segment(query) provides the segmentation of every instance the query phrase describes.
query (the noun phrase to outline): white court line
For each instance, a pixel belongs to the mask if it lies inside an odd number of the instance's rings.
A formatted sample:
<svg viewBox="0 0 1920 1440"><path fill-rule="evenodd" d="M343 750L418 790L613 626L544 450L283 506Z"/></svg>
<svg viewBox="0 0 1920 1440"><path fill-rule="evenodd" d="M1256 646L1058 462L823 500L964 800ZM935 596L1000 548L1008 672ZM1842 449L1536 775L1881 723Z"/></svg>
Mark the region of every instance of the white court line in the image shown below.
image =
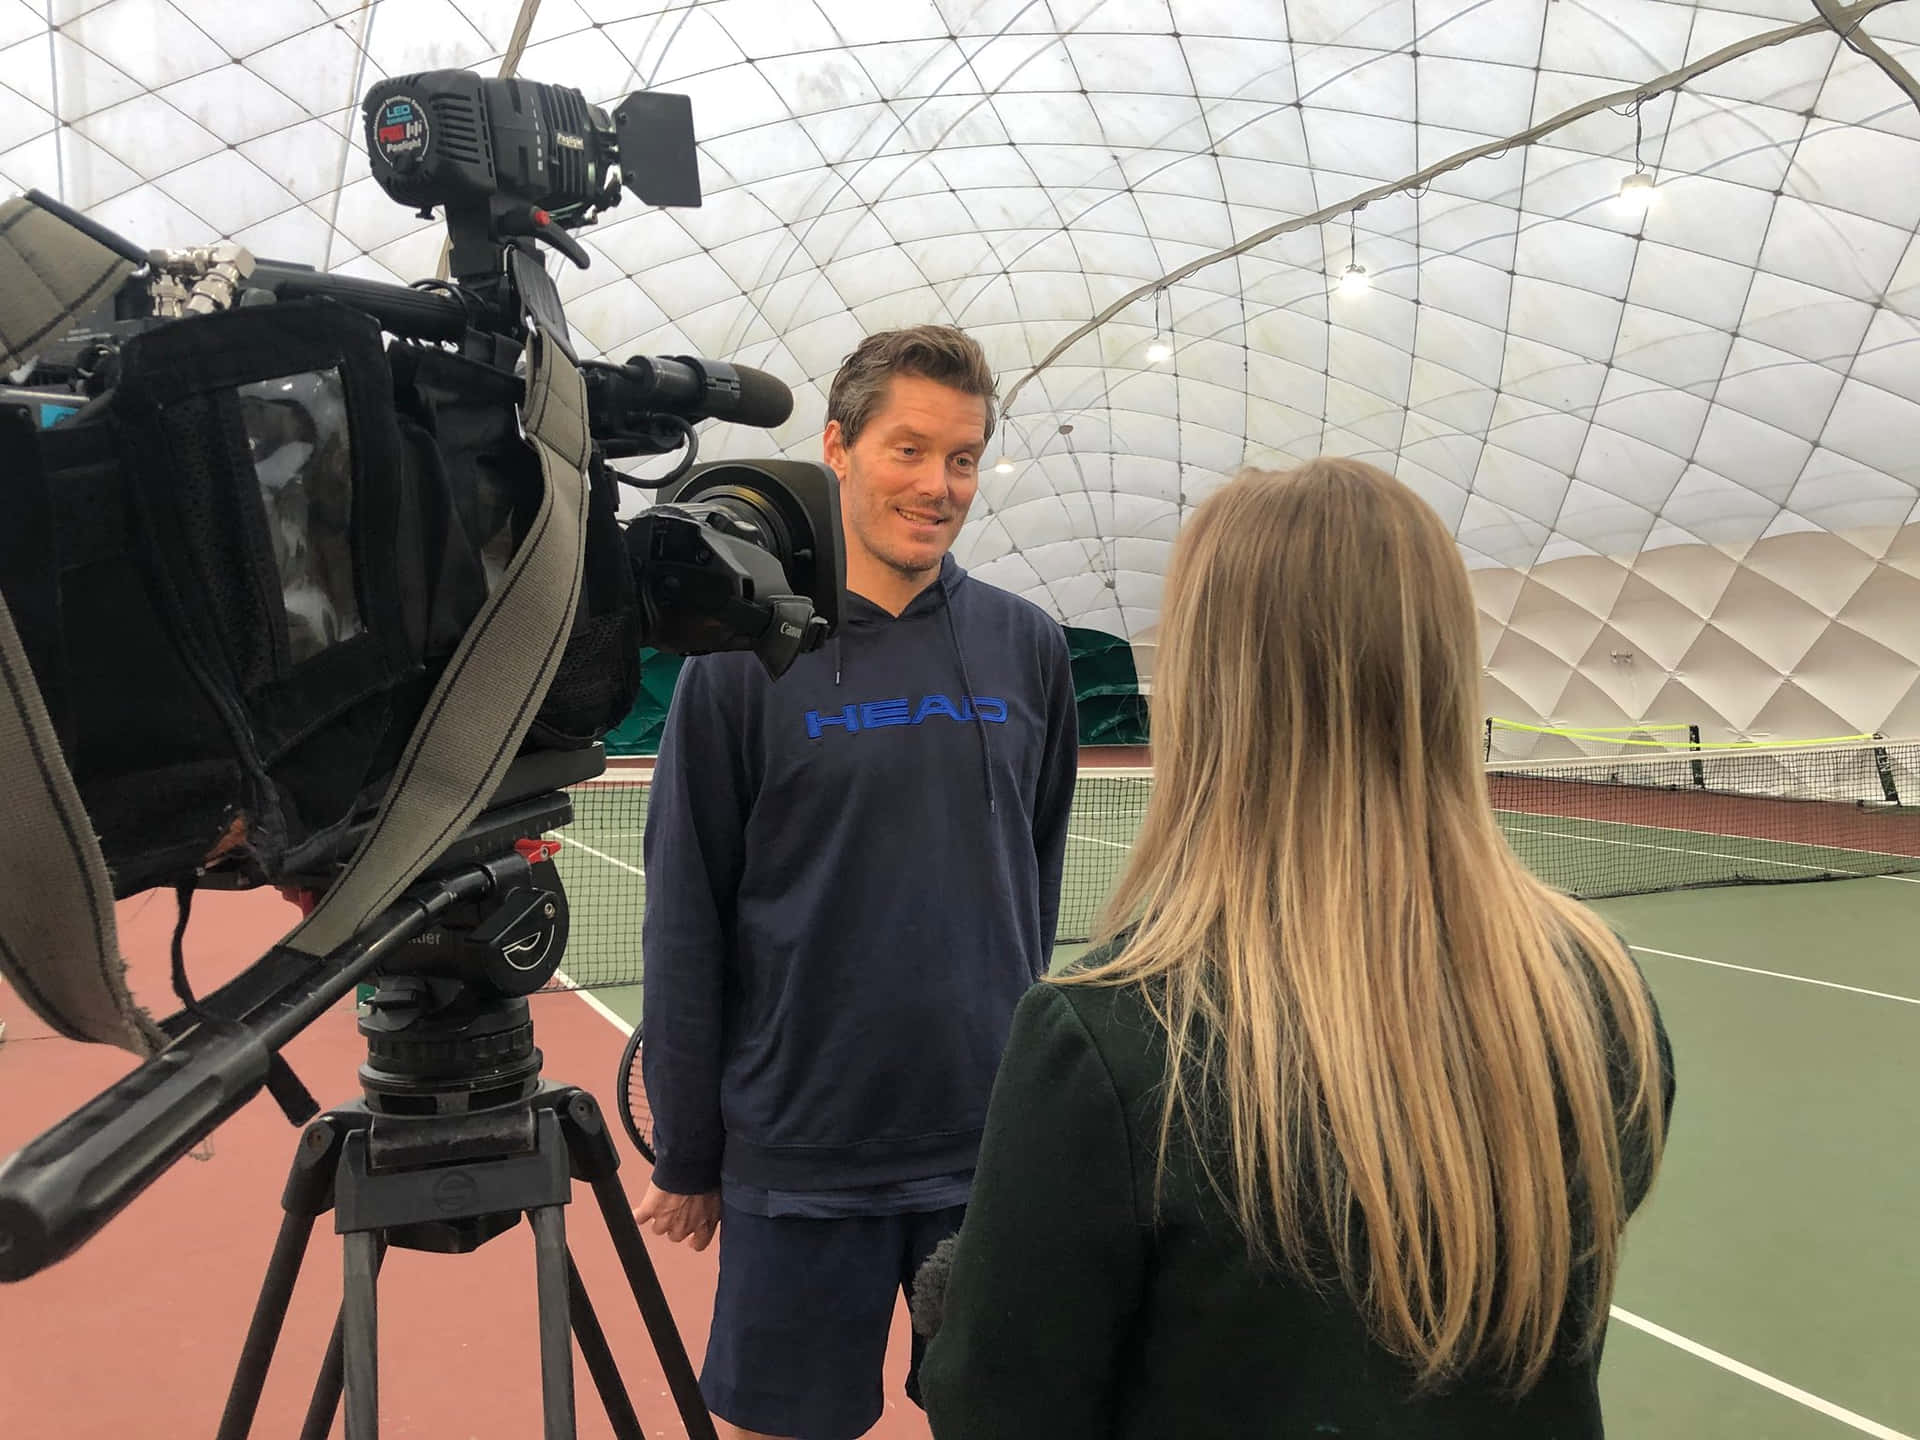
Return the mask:
<svg viewBox="0 0 1920 1440"><path fill-rule="evenodd" d="M1672 834L1696 835L1714 839L1746 839L1762 844L1790 844L1802 849L1830 850L1847 854L1879 856L1898 859L1912 859L1916 858L1899 852L1887 852L1864 847L1851 847L1803 841L1770 841L1761 837L1734 835L1723 832L1702 831L1688 827L1657 825L1633 821L1609 820L1578 816L1561 816L1538 812L1506 809L1496 806L1495 811L1498 816L1513 816L1531 819L1563 819L1571 823L1609 825L1631 829L1654 830ZM1528 831L1571 838L1584 838L1572 832L1550 831ZM1641 842L1614 841L1605 843L1628 844Z"/></svg>
<svg viewBox="0 0 1920 1440"><path fill-rule="evenodd" d="M561 983L621 1032L623 1036L631 1036L633 1027L588 990L578 987L562 969L555 972ZM643 870L580 841L564 837L564 848L578 849L643 879Z"/></svg>
<svg viewBox="0 0 1920 1440"><path fill-rule="evenodd" d="M556 974L565 985L572 988L572 992L617 1029L625 1038L632 1034L633 1026L588 990L577 988L563 970Z"/></svg>
<svg viewBox="0 0 1920 1440"><path fill-rule="evenodd" d="M1524 833L1563 840L1570 839L1578 841L1728 860L1745 863L1800 869L1817 873L1841 873L1856 877L1897 881L1901 883L1920 883L1920 878L1859 871L1837 866L1818 866L1772 859L1761 856L1734 854L1652 844L1644 841L1619 840L1567 831L1534 829L1529 827L1504 826L1508 833ZM1860 851L1844 852L1856 854L1881 854L1889 852ZM1508 811L1501 814L1529 813ZM1597 822L1627 824L1632 822ZM1810 847L1837 849L1842 847ZM1756 841L1761 844L1776 842Z"/></svg>
<svg viewBox="0 0 1920 1440"><path fill-rule="evenodd" d="M1508 832L1641 849L1797 869L1818 873L1839 872L1857 877L1920 884L1920 877L1884 875L1836 866L1820 866L1753 856L1658 845L1642 841L1621 840L1582 834L1572 831L1550 830L1505 825ZM1125 850L1132 849L1130 844L1070 832L1068 839ZM1805 844L1802 849L1827 849L1854 854L1891 854L1869 850L1849 850L1845 847ZM1501 810L1500 815L1522 815L1531 818L1555 818L1535 815L1531 812ZM1634 822L1599 821L1604 824L1617 824L1642 828L1669 828L1636 826ZM1756 839L1757 844L1775 843ZM1710 833L1687 831L1681 833Z"/></svg>
<svg viewBox="0 0 1920 1440"><path fill-rule="evenodd" d="M1779 972L1636 945L1630 945L1633 950L1720 968L1786 980L1914 1005L1920 1005L1920 998L1873 990L1786 972Z"/></svg>
<svg viewBox="0 0 1920 1440"><path fill-rule="evenodd" d="M1910 1436L1839 1406L1614 1305L1609 1311L1613 1318L1786 1398L1879 1440L1915 1440Z"/></svg>
<svg viewBox="0 0 1920 1440"><path fill-rule="evenodd" d="M581 841L562 835L563 847L562 853L568 848L578 849L603 860L644 880L644 870L629 863L607 854Z"/></svg>

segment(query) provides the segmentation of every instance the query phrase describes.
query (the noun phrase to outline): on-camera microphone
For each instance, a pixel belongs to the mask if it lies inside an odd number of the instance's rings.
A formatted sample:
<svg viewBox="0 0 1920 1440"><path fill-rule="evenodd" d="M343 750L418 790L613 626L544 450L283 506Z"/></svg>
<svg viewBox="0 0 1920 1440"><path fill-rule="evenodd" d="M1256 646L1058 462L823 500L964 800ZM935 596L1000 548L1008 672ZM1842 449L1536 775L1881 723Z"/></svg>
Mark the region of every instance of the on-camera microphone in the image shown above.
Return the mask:
<svg viewBox="0 0 1920 1440"><path fill-rule="evenodd" d="M596 433L617 434L645 428L647 417L667 413L689 422L715 418L735 424L772 429L786 422L793 410L793 395L787 385L763 370L690 356L654 357L636 355L619 366L595 363L584 366L589 411Z"/></svg>

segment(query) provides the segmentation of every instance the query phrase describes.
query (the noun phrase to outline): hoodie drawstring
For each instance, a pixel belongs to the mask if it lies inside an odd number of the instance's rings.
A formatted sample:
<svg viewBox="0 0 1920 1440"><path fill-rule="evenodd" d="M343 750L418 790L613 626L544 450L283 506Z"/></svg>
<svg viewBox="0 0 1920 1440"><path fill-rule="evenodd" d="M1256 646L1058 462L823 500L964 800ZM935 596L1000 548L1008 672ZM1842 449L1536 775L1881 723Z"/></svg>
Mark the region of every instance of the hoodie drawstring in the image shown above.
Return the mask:
<svg viewBox="0 0 1920 1440"><path fill-rule="evenodd" d="M990 741L986 724L979 714L953 614L953 595L949 592L944 607L948 631L958 662L967 703L979 739L983 780L991 814L997 814L997 805L992 780Z"/></svg>

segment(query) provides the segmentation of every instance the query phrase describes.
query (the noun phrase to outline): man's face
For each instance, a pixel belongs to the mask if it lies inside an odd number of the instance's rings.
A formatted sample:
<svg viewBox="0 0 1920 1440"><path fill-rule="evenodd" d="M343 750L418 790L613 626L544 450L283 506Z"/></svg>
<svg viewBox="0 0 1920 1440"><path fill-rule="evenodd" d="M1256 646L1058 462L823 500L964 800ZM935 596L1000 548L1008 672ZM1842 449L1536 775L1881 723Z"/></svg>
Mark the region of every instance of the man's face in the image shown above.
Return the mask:
<svg viewBox="0 0 1920 1440"><path fill-rule="evenodd" d="M987 401L923 377L903 374L892 378L881 404L849 447L837 422L829 422L824 442L825 460L839 477L843 518L851 560L857 550L903 577L920 578L939 566L964 522L978 486L978 466L986 440Z"/></svg>

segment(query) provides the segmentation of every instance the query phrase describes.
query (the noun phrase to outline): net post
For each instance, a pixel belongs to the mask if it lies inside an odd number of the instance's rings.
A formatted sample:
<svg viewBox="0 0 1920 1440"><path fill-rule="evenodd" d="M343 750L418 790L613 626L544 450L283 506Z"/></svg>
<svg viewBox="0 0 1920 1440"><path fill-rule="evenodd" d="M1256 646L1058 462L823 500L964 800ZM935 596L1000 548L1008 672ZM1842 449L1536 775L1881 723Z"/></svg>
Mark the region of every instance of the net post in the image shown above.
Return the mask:
<svg viewBox="0 0 1920 1440"><path fill-rule="evenodd" d="M1702 761L1698 758L1701 745L1700 726L1695 723L1688 725L1688 740L1689 748L1696 756L1691 762L1691 771L1695 788L1705 789L1704 769Z"/></svg>
<svg viewBox="0 0 1920 1440"><path fill-rule="evenodd" d="M1494 722L1490 716L1485 719L1484 734L1484 748L1483 759L1490 762L1493 738Z"/></svg>
<svg viewBox="0 0 1920 1440"><path fill-rule="evenodd" d="M1872 738L1875 742L1872 751L1876 771L1886 800L1897 805L1901 800L1892 765L1884 744L1886 738L1883 733L1875 732Z"/></svg>

